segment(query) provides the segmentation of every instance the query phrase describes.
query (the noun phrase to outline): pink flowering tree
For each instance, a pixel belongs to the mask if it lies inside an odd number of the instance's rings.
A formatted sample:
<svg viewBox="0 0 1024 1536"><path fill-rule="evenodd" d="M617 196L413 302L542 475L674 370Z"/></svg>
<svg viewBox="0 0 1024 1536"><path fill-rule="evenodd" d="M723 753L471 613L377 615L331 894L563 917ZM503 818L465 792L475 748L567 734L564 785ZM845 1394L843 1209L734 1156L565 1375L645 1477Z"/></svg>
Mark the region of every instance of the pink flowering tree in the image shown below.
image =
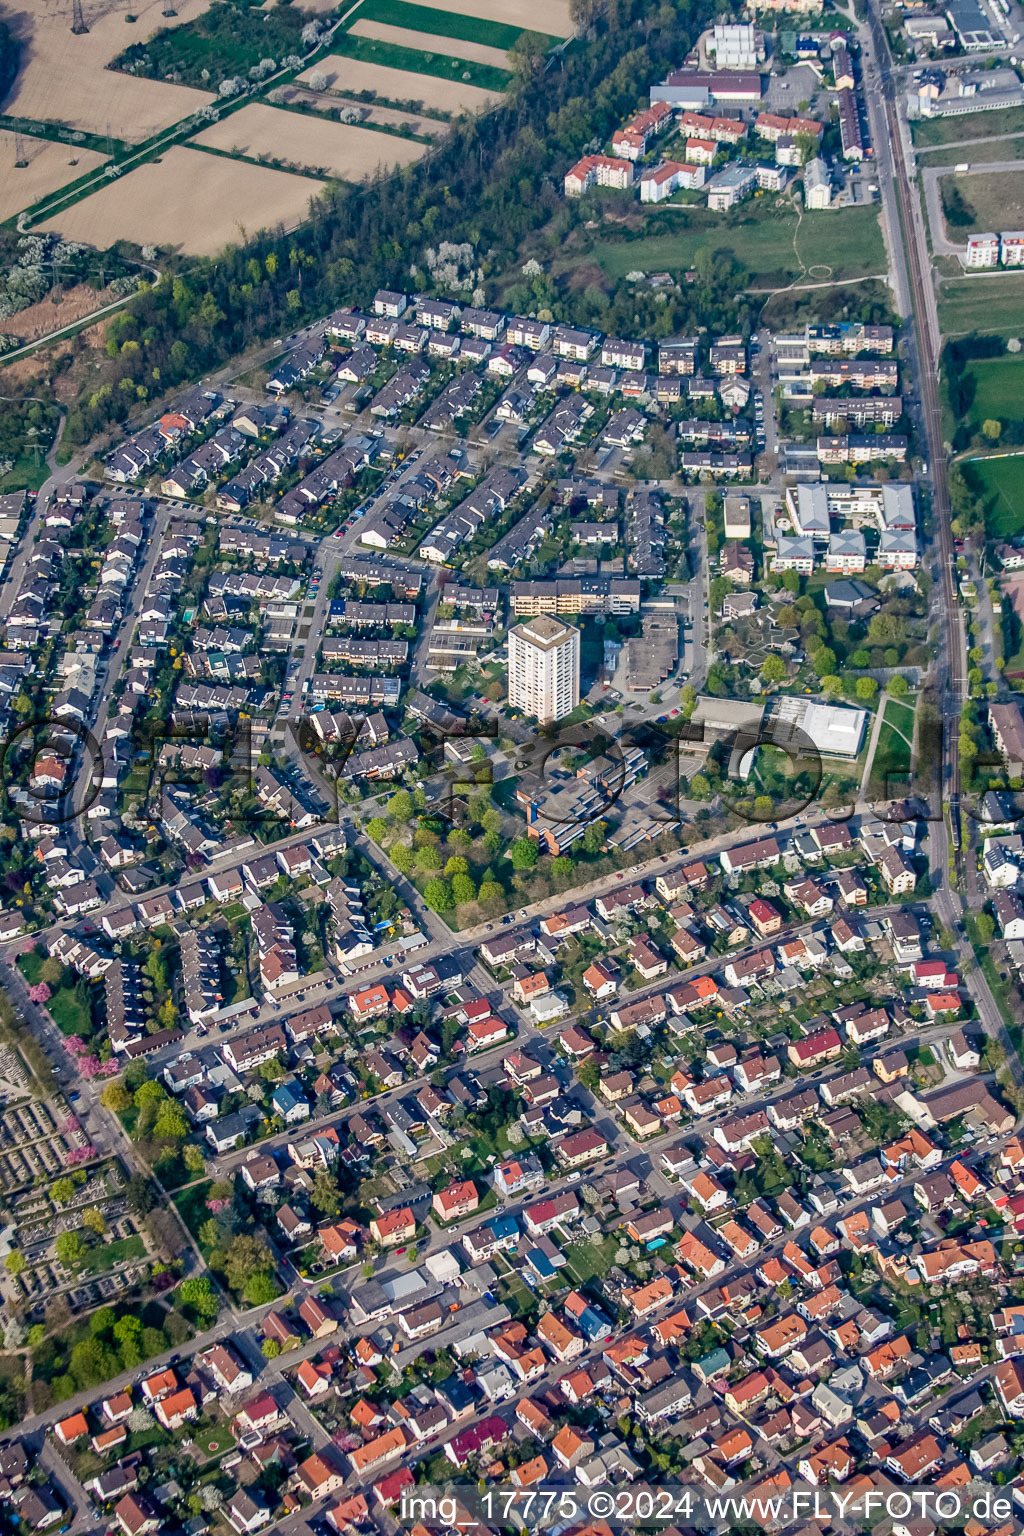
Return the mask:
<svg viewBox="0 0 1024 1536"><path fill-rule="evenodd" d="M82 1128L77 1117L70 1113L61 1124L61 1131L66 1134L73 1134Z"/></svg>
<svg viewBox="0 0 1024 1536"><path fill-rule="evenodd" d="M52 995L49 985L45 982L41 982L28 988L28 995L29 999L32 1003L41 1005L47 1003Z"/></svg>
<svg viewBox="0 0 1024 1536"><path fill-rule="evenodd" d="M205 1202L207 1210L216 1215L221 1213L228 1208L231 1202L228 1198L212 1198Z"/></svg>
<svg viewBox="0 0 1024 1536"><path fill-rule="evenodd" d="M96 1155L95 1150L90 1144L83 1147L75 1147L69 1150L66 1155L65 1160L66 1165L73 1166L90 1160Z"/></svg>

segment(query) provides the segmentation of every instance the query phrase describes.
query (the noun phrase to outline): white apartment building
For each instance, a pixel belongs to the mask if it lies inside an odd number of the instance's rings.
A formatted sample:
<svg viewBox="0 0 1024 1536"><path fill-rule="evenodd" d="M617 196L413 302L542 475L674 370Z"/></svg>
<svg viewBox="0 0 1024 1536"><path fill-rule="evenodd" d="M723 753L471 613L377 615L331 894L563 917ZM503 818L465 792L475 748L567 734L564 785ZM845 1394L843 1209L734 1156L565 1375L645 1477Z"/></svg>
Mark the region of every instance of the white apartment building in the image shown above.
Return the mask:
<svg viewBox="0 0 1024 1536"><path fill-rule="evenodd" d="M970 269L987 268L998 266L1000 258L1000 239L996 233L982 233L968 237L964 261L964 265Z"/></svg>
<svg viewBox="0 0 1024 1536"><path fill-rule="evenodd" d="M571 713L580 702L580 631L547 614L541 614L513 628L508 635L508 705L538 719L540 725L551 724Z"/></svg>

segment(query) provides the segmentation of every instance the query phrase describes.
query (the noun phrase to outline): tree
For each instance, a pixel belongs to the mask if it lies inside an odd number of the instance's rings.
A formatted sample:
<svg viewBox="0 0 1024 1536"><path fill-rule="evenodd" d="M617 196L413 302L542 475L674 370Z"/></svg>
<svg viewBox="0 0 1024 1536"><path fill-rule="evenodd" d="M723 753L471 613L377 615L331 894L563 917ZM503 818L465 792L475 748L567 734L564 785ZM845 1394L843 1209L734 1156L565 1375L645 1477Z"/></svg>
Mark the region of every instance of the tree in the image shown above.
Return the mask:
<svg viewBox="0 0 1024 1536"><path fill-rule="evenodd" d="M208 1276L202 1275L186 1278L178 1288L178 1300L181 1305L187 1307L203 1320L211 1321L217 1317L220 1309L220 1304Z"/></svg>
<svg viewBox="0 0 1024 1536"><path fill-rule="evenodd" d="M505 899L504 887L492 880L484 880L479 887L478 900L485 907L503 904Z"/></svg>
<svg viewBox="0 0 1024 1536"><path fill-rule="evenodd" d="M454 855L449 857L444 866L444 872L445 877L450 879L456 875L466 875L469 870L468 862L463 856Z"/></svg>
<svg viewBox="0 0 1024 1536"><path fill-rule="evenodd" d="M537 843L531 838L524 836L515 840L511 845L508 851L508 856L515 871L525 871L534 868L538 861L539 852Z"/></svg>
<svg viewBox="0 0 1024 1536"><path fill-rule="evenodd" d="M310 1197L311 1204L327 1218L336 1218L340 1211L340 1195L336 1182L326 1170L320 1170L315 1176Z"/></svg>
<svg viewBox="0 0 1024 1536"><path fill-rule="evenodd" d="M64 975L64 968L59 960L51 956L43 960L38 971L38 980L44 982L52 988L57 988L62 984Z"/></svg>
<svg viewBox="0 0 1024 1536"><path fill-rule="evenodd" d="M887 693L893 697L900 698L905 697L909 690L909 685L906 677L902 674L896 674L888 680L886 687Z"/></svg>
<svg viewBox="0 0 1024 1536"><path fill-rule="evenodd" d="M452 896L456 905L461 905L473 902L476 898L477 892L473 880L466 874L459 874L453 876L451 883Z"/></svg>
<svg viewBox="0 0 1024 1536"><path fill-rule="evenodd" d="M49 1190L51 1199L57 1204L66 1205L74 1198L75 1190L75 1185L70 1177L65 1176L56 1180Z"/></svg>
<svg viewBox="0 0 1024 1536"><path fill-rule="evenodd" d="M984 944L991 943L995 933L995 926L993 918L986 912L979 912L974 919L976 932L979 940Z"/></svg>
<svg viewBox="0 0 1024 1536"><path fill-rule="evenodd" d="M72 1230L59 1233L55 1240L55 1252L58 1260L67 1270L75 1270L81 1265L85 1256L85 1248L79 1232Z"/></svg>
<svg viewBox="0 0 1024 1536"><path fill-rule="evenodd" d="M130 1091L121 1079L116 1078L105 1084L100 1095L101 1104L109 1111L116 1114L122 1114L131 1107L133 1100Z"/></svg>
<svg viewBox="0 0 1024 1536"><path fill-rule="evenodd" d="M425 902L428 908L437 913L443 913L452 909L453 903L452 889L448 881L438 877L434 877L426 882L423 893Z"/></svg>
<svg viewBox="0 0 1024 1536"><path fill-rule="evenodd" d="M753 815L755 820L762 823L770 822L774 814L774 807L771 798L765 794L755 797L753 804Z"/></svg>
<svg viewBox="0 0 1024 1536"><path fill-rule="evenodd" d="M382 844L388 829L388 822L384 817L374 816L366 823L366 831L371 840L378 846Z"/></svg>
<svg viewBox="0 0 1024 1536"><path fill-rule="evenodd" d="M731 590L731 584L725 576L717 576L709 583L709 603L712 611L718 611Z"/></svg>
<svg viewBox="0 0 1024 1536"><path fill-rule="evenodd" d="M273 1257L265 1242L260 1238L243 1233L234 1237L225 1258L224 1272L233 1291L242 1292L250 1280L259 1273L272 1274L274 1267Z"/></svg>
<svg viewBox="0 0 1024 1536"><path fill-rule="evenodd" d="M399 871L404 874L411 874L416 865L416 857L412 850L406 844L398 843L389 851L389 856L392 862Z"/></svg>
<svg viewBox="0 0 1024 1536"><path fill-rule="evenodd" d="M183 1139L189 1133L189 1125L183 1108L176 1101L168 1099L159 1108L153 1130L153 1135L158 1139Z"/></svg>
<svg viewBox="0 0 1024 1536"><path fill-rule="evenodd" d="M201 1150L197 1145L189 1144L183 1150L183 1159L186 1169L191 1175L200 1176L205 1170L205 1160Z"/></svg>
<svg viewBox="0 0 1024 1536"><path fill-rule="evenodd" d="M416 858L417 866L425 872L435 872L440 871L442 864L442 859L436 848L428 847L422 847L417 851Z"/></svg>
<svg viewBox="0 0 1024 1536"><path fill-rule="evenodd" d="M760 670L760 675L763 681L770 684L778 684L784 682L786 675L786 668L785 663L781 657L773 653L765 657Z"/></svg>
<svg viewBox="0 0 1024 1536"><path fill-rule="evenodd" d="M999 439L1002 429L1001 421L994 419L987 419L983 421L981 429L983 435L993 443Z"/></svg>
<svg viewBox="0 0 1024 1536"><path fill-rule="evenodd" d="M19 1250L13 1249L6 1255L5 1264L6 1271L11 1275L16 1277L22 1274L26 1267L26 1261L23 1254Z"/></svg>
<svg viewBox="0 0 1024 1536"><path fill-rule="evenodd" d="M82 1224L95 1233L97 1237L103 1237L107 1229L105 1218L101 1212L95 1207L90 1207L82 1213Z"/></svg>
<svg viewBox="0 0 1024 1536"><path fill-rule="evenodd" d="M830 647L822 646L812 656L812 666L819 680L827 675L834 674L836 667L836 654Z"/></svg>
<svg viewBox="0 0 1024 1536"><path fill-rule="evenodd" d="M254 1306L263 1305L275 1299L278 1293L273 1277L272 1272L262 1271L252 1276L246 1283L244 1289L244 1294L249 1303Z"/></svg>
<svg viewBox="0 0 1024 1536"><path fill-rule="evenodd" d="M873 700L878 690L878 684L875 678L868 676L862 676L856 679L855 688L856 697L860 700L865 702Z"/></svg>
<svg viewBox="0 0 1024 1536"><path fill-rule="evenodd" d="M386 809L395 821L401 824L407 823L413 816L414 808L411 794L406 789L399 789L386 801Z"/></svg>
<svg viewBox="0 0 1024 1536"><path fill-rule="evenodd" d="M493 807L484 811L480 819L480 824L483 830L487 834L500 835L502 827L502 820L500 812Z"/></svg>
<svg viewBox="0 0 1024 1536"><path fill-rule="evenodd" d="M692 778L689 785L690 795L694 798L702 800L708 799L711 794L711 785L709 780L704 774L696 773Z"/></svg>
<svg viewBox="0 0 1024 1536"><path fill-rule="evenodd" d="M261 1351L265 1358L269 1360L273 1360L279 1356L281 1352L281 1345L276 1339L270 1338L265 1338L261 1345Z"/></svg>

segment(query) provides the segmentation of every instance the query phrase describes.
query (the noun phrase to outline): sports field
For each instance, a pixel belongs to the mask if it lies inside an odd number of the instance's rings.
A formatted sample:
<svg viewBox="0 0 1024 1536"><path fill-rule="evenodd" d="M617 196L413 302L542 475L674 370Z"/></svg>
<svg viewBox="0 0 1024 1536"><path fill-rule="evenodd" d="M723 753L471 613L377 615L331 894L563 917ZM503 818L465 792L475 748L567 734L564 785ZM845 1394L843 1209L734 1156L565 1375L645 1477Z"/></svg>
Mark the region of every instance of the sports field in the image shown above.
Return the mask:
<svg viewBox="0 0 1024 1536"><path fill-rule="evenodd" d="M15 134L0 130L0 220L6 219L103 164L107 157L93 151L78 149L68 145L21 135L21 149L28 166L16 168Z"/></svg>
<svg viewBox="0 0 1024 1536"><path fill-rule="evenodd" d="M968 461L964 466L966 479L984 500L987 531L992 537L1008 538L1024 531L1024 454L1011 457L999 457Z"/></svg>
<svg viewBox="0 0 1024 1536"><path fill-rule="evenodd" d="M499 92L484 90L470 84L448 81L437 75L409 71L334 53L318 62L314 68L297 77L299 83L308 84L310 72L325 74L329 89L349 94L372 91L387 101L406 103L417 102L426 107L452 113L483 111L501 99Z"/></svg>
<svg viewBox="0 0 1024 1536"><path fill-rule="evenodd" d="M804 217L799 227L796 213L779 214L767 203L751 203L740 208L734 215L718 215L697 207L679 211L679 233L660 233L647 239L618 242L596 242L589 253L610 277L619 279L631 271L684 270L692 266L699 249L732 254L754 276L779 276L784 282L800 276L803 269L812 269L812 278L840 280L885 272L886 261L876 208L837 209Z"/></svg>
<svg viewBox="0 0 1024 1536"><path fill-rule="evenodd" d="M304 177L175 145L158 160L141 167L45 222L40 226L103 249L124 238L137 244L150 243L190 255L214 255L230 241L241 243L278 223L291 227L305 218L310 200L322 184ZM377 134L388 145L392 139Z"/></svg>
<svg viewBox="0 0 1024 1536"><path fill-rule="evenodd" d="M973 333L1024 336L1024 272L1004 272L992 275L978 275L944 282L940 288L939 319L944 336L955 337Z"/></svg>
<svg viewBox="0 0 1024 1536"><path fill-rule="evenodd" d="M388 170L415 162L425 152L425 144L398 136L282 110L256 102L203 131L193 142L254 159L273 159L327 174L339 179L356 182L373 175L381 167Z"/></svg>
<svg viewBox="0 0 1024 1536"><path fill-rule="evenodd" d="M972 430L979 431L984 420L993 419L1005 423L1024 419L1024 356L1008 356L970 361L965 370L965 377L973 380L974 388L971 411L968 423Z"/></svg>
<svg viewBox="0 0 1024 1536"><path fill-rule="evenodd" d="M103 0L82 0L88 33L73 36L69 22L70 6L61 0L22 0L9 16L22 42L20 67L13 90L4 103L4 113L43 122L60 124L137 143L193 113L212 98L210 93L160 81L152 81L108 70L105 66L130 42L143 42L159 29L192 21L206 9L210 0L180 0L171 19L161 15L167 0L142 0L137 4L118 4Z"/></svg>

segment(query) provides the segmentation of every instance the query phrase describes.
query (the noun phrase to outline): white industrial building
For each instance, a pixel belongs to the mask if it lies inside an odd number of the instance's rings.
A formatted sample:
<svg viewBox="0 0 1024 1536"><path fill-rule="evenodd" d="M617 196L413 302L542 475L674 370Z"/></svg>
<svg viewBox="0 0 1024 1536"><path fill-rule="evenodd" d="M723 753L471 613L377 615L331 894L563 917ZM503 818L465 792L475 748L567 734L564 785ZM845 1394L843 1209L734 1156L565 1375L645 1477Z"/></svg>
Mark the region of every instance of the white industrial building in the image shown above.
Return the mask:
<svg viewBox="0 0 1024 1536"><path fill-rule="evenodd" d="M778 700L770 726L766 731L778 746L792 744L799 754L810 742L822 757L854 759L858 756L863 738L867 716L864 710L830 704L823 704L806 698L783 697Z"/></svg>
<svg viewBox="0 0 1024 1536"><path fill-rule="evenodd" d="M831 186L829 173L824 161L819 156L809 160L804 169L804 199L806 208L810 210L820 210L829 209L831 202Z"/></svg>

